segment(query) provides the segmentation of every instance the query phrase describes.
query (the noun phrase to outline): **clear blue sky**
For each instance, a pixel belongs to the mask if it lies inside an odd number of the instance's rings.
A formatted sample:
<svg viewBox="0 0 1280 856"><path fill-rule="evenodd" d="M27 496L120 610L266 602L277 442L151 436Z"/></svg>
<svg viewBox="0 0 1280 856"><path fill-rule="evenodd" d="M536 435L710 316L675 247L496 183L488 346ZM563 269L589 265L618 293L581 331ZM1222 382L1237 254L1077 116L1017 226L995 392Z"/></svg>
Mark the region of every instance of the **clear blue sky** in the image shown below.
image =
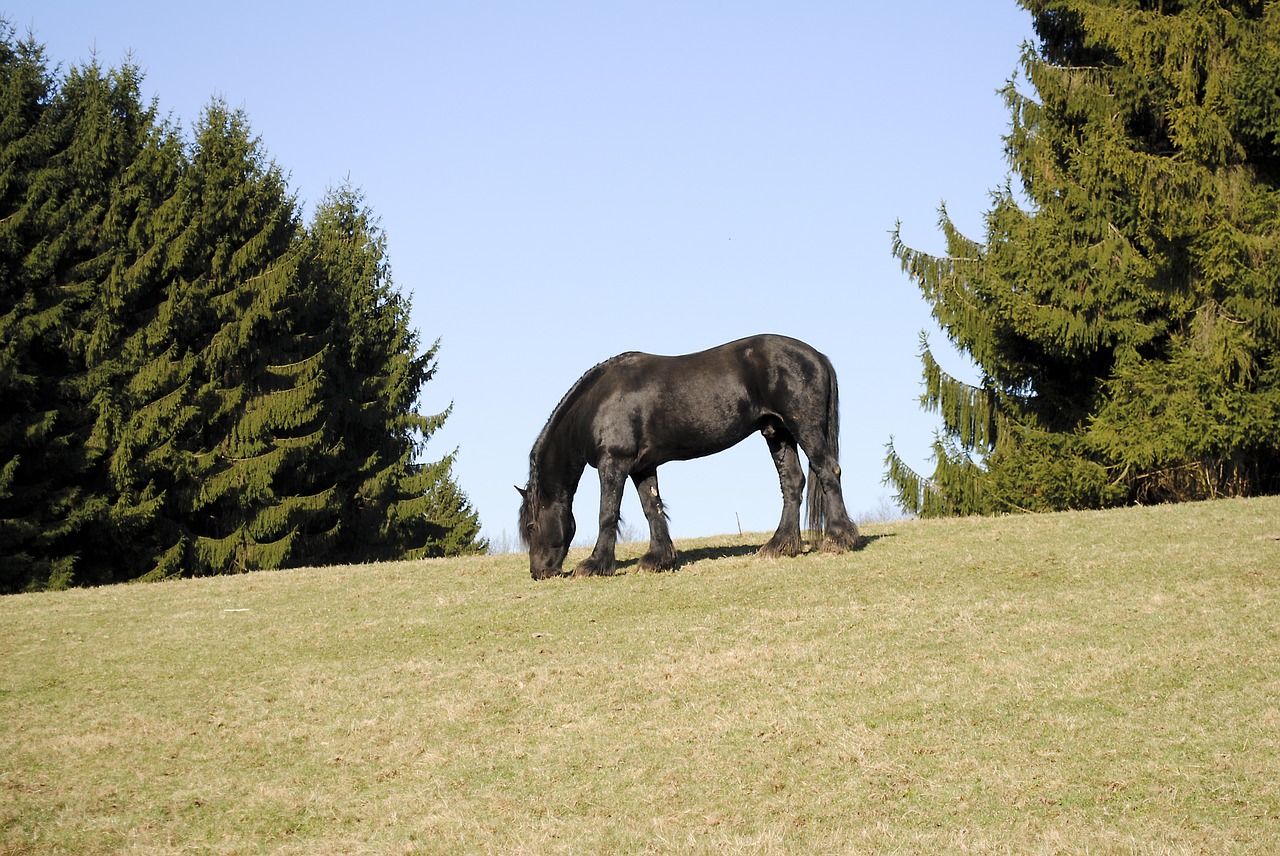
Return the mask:
<svg viewBox="0 0 1280 856"><path fill-rule="evenodd" d="M841 381L843 487L854 514L884 505L884 443L892 436L907 461L927 473L936 417L920 410L919 332L927 329L940 354L947 352L921 297L890 255L890 231L899 218L908 244L937 251L936 209L941 201L970 236L980 238L989 193L1006 180L1002 143L1009 116L996 92L1015 71L1021 44L1032 36L1030 16L1010 0L972 4L921 0L863 3L848 0L515 2L432 0L416 3L208 3L9 0L0 7L20 32L31 29L56 63L117 65L128 57L145 72L144 92L188 129L215 95L242 109L305 206L345 179L362 189L388 236L393 279L413 300L413 320L425 344L441 338L438 376L424 387L423 410L454 412L427 447L431 460L458 449L455 474L492 538L515 534L516 485L525 483L529 447L564 391L591 365L622 350L687 353L756 332L782 332L808 341L832 357ZM752 438L721 456L663 467L660 475L675 537L773 530L781 506L776 476L762 439ZM589 469L576 506L580 539L594 540L598 487ZM636 533L645 530L630 487L623 513ZM972 371L955 356L946 368L967 378Z"/></svg>

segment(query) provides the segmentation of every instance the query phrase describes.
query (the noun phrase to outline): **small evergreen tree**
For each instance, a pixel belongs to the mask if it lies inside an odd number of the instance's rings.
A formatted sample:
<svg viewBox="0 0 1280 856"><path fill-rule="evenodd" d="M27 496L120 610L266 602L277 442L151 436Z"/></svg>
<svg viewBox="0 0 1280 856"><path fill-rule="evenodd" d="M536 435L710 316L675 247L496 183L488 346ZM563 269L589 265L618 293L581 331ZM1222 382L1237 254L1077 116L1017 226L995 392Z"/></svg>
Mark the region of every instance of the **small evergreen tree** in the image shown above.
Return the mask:
<svg viewBox="0 0 1280 856"><path fill-rule="evenodd" d="M912 250L895 234L893 252L922 290L944 332L983 372L979 386L965 385L941 370L926 344L924 405L942 415L944 434L935 445L936 469L931 479L916 475L889 446L888 475L904 508L925 515L1103 506L1132 501L1165 501L1272 491L1280 488L1280 92L1280 3L1161 0L1021 0L1033 16L1040 44L1024 48L1021 77L1003 90L1013 118L1005 149L1026 203L1008 186L994 194L982 243L964 237L941 210L944 257Z"/></svg>

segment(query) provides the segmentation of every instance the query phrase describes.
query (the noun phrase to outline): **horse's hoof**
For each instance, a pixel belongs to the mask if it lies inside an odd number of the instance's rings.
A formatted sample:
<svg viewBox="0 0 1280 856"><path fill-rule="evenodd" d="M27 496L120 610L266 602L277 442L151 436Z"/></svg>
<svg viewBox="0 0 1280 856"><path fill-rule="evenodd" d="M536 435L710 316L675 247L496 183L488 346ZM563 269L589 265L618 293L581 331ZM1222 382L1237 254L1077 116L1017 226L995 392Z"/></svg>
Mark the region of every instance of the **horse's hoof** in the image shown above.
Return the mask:
<svg viewBox="0 0 1280 856"><path fill-rule="evenodd" d="M673 554L671 555L651 554L647 553L638 561L638 567L641 571L648 572L661 572L674 570L678 565L677 557Z"/></svg>
<svg viewBox="0 0 1280 856"><path fill-rule="evenodd" d="M841 553L857 549L859 542L859 534L856 526L851 525L832 529L828 529L824 536L821 546L822 551L828 553Z"/></svg>
<svg viewBox="0 0 1280 856"><path fill-rule="evenodd" d="M781 539L773 538L759 549L758 554L765 558L790 558L800 555L803 551L803 545L799 538L787 538Z"/></svg>
<svg viewBox="0 0 1280 856"><path fill-rule="evenodd" d="M574 569L572 573L573 577L606 576L613 576L616 568L612 565L606 566L590 558L588 558L579 563Z"/></svg>

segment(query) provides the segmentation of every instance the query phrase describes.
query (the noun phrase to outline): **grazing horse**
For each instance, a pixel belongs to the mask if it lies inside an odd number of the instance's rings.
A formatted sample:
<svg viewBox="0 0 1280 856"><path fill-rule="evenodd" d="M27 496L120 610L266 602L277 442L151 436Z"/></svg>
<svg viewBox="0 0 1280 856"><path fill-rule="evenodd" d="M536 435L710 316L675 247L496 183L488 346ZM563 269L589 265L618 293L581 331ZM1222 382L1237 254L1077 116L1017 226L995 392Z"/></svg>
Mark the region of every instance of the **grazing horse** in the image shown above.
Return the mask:
<svg viewBox="0 0 1280 856"><path fill-rule="evenodd" d="M677 562L658 488L657 468L665 462L703 457L725 450L758 430L765 438L779 474L783 497L782 522L760 553L767 556L795 556L803 550L799 513L805 481L796 446L803 450L809 462L808 525L824 549L840 552L855 546L859 535L844 506L838 461L838 396L835 372L828 358L803 342L778 335L757 335L686 356L658 356L629 351L590 368L568 391L553 412L531 450L528 484L520 489L519 536L529 549L531 575L538 580L559 574L576 529L571 505L586 464L598 469L600 483L599 535L593 553L574 568L574 576L614 574L616 539L622 493L628 476L636 486L650 529L650 546L638 565L647 571L674 568Z"/></svg>

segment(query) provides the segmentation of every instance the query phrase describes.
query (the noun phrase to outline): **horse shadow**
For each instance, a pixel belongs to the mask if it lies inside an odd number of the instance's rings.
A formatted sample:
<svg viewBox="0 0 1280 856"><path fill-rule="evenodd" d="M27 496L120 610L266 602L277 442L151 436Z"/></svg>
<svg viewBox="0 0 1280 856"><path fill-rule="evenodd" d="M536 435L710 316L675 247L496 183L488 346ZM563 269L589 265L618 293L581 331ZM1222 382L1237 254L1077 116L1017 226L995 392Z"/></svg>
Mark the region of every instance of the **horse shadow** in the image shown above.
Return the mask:
<svg viewBox="0 0 1280 856"><path fill-rule="evenodd" d="M686 565L706 560L741 558L757 556L765 541L758 544L739 544L704 547L685 550L677 550L678 563L675 571ZM882 534L860 535L857 542L850 552L859 552L878 540L890 536ZM639 566L639 557L617 561L616 568L618 572L631 572ZM800 555L820 554L821 550L808 549Z"/></svg>

